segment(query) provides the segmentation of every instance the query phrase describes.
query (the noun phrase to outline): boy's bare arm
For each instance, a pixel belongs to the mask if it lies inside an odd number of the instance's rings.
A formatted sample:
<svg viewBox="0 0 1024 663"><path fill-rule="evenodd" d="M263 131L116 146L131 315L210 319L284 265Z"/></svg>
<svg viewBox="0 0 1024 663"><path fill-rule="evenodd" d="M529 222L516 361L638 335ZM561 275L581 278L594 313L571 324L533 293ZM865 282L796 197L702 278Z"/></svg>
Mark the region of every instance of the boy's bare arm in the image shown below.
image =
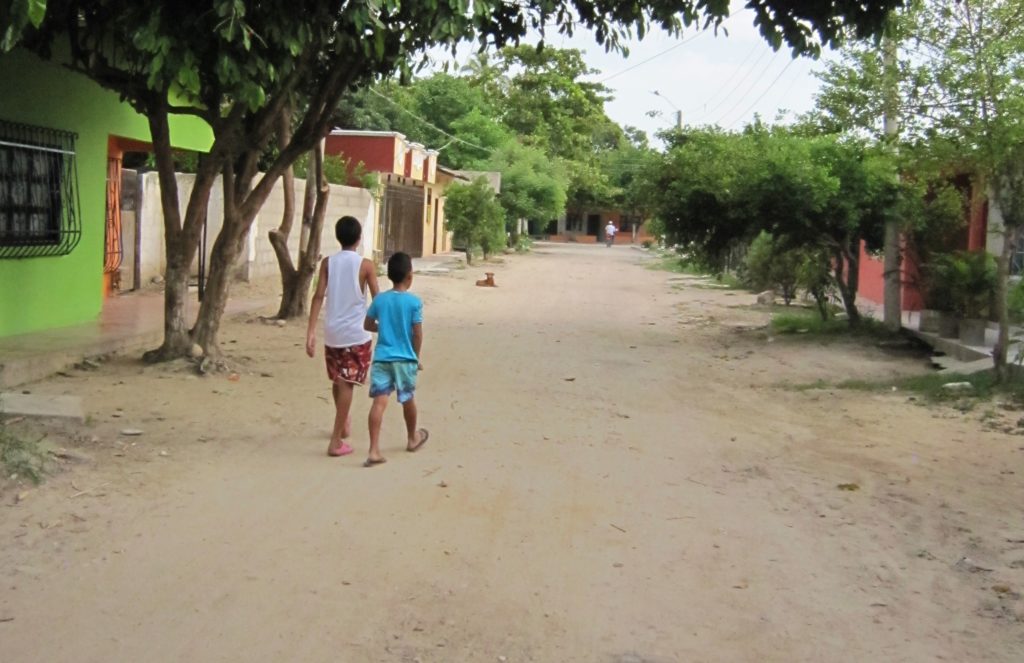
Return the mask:
<svg viewBox="0 0 1024 663"><path fill-rule="evenodd" d="M366 316L364 320L364 330L375 333L378 332L378 323L376 319Z"/></svg>
<svg viewBox="0 0 1024 663"><path fill-rule="evenodd" d="M366 286L368 287L371 297L375 299L379 291L379 287L376 272L376 268L373 262L367 259L364 259L362 265L363 272Z"/></svg>
<svg viewBox="0 0 1024 663"><path fill-rule="evenodd" d="M420 370L422 370L422 363L420 359L423 340L423 328L422 323L415 323L412 327L412 336L413 348L416 355Z"/></svg>
<svg viewBox="0 0 1024 663"><path fill-rule="evenodd" d="M328 276L328 259L324 258L321 263L318 278L317 287L311 303L307 329L306 352L309 357L315 357L316 335L316 327L326 292Z"/></svg>

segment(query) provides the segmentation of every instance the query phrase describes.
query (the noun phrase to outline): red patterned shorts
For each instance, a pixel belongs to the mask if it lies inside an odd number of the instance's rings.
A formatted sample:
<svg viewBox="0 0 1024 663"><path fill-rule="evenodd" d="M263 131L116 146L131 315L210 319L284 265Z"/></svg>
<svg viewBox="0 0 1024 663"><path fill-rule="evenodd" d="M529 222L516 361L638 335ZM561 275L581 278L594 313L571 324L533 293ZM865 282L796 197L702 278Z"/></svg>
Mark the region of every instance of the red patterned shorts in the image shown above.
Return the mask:
<svg viewBox="0 0 1024 663"><path fill-rule="evenodd" d="M328 376L332 383L345 382L361 385L365 384L371 363L371 340L361 345L339 348L325 346L325 357Z"/></svg>

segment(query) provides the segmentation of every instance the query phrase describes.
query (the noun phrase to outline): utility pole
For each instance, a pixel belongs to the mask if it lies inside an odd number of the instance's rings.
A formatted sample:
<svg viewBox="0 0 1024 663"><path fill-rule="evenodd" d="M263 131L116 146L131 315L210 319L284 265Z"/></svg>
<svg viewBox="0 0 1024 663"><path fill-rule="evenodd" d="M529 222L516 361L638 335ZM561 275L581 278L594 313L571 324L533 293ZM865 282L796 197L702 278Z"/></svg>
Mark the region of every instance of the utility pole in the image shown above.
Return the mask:
<svg viewBox="0 0 1024 663"><path fill-rule="evenodd" d="M683 125L682 111L666 96L658 90L652 90L652 94L661 98L673 108L675 112L676 128L682 131Z"/></svg>
<svg viewBox="0 0 1024 663"><path fill-rule="evenodd" d="M884 281L883 300L883 321L886 328L891 331L899 331L902 326L901 275L901 244L900 219L891 213L885 224L884 235L883 276ZM890 14L887 29L882 41L884 100L884 116L883 121L884 141L894 150L899 132L899 87L897 61L897 43L893 35L893 15Z"/></svg>

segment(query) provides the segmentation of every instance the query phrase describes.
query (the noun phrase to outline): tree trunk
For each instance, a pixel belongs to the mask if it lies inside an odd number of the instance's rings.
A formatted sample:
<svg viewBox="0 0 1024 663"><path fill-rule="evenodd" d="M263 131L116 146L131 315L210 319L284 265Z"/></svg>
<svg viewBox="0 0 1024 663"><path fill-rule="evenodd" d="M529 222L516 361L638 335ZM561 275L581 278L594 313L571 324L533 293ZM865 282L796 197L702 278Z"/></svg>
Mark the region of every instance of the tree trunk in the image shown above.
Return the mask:
<svg viewBox="0 0 1024 663"><path fill-rule="evenodd" d="M827 299L824 292L820 290L815 290L811 292L815 300L818 311L822 321L827 321L829 318Z"/></svg>
<svg viewBox="0 0 1024 663"><path fill-rule="evenodd" d="M305 316L307 311L307 301L313 277L316 273L320 255L319 251L330 191L323 169L324 156L323 151L324 145L322 141L311 153L311 165L307 178L304 200L298 264L286 286L279 318L293 318Z"/></svg>
<svg viewBox="0 0 1024 663"><path fill-rule="evenodd" d="M856 307L856 298L859 279L858 269L859 269L858 261L850 255L848 251L837 250L834 257L835 261L834 267L837 286L839 290L850 327L854 327L860 324L861 318L860 312Z"/></svg>
<svg viewBox="0 0 1024 663"><path fill-rule="evenodd" d="M294 295L296 276L296 271L287 244L294 221L295 209L295 187L294 168L290 165L283 175L283 191L284 195L282 220L278 228L268 232L268 240L275 253L281 277L282 297L276 318L285 319L295 316L289 314ZM278 145L282 150L291 140L291 106L284 109L279 120L278 137Z"/></svg>
<svg viewBox="0 0 1024 663"><path fill-rule="evenodd" d="M195 256L209 198L216 177L217 161L209 154L201 160L183 222L179 208L178 189L170 140L168 117L165 111L151 114L149 121L161 190L161 206L164 223L166 266L164 296L164 338L161 347L144 353L143 360L149 362L164 361L188 355L192 345L186 315L189 269Z"/></svg>
<svg viewBox="0 0 1024 663"><path fill-rule="evenodd" d="M1008 365L1008 349L1010 341L1008 307L1009 273L1010 262L1016 243L1018 232L1018 228L1004 225L1004 244L997 261L996 306L997 318L999 330L997 342L993 350L993 361L997 382L1006 383L1010 377Z"/></svg>
<svg viewBox="0 0 1024 663"><path fill-rule="evenodd" d="M259 210L270 194L276 178L283 175L283 169L264 174L255 188L251 186L256 174L252 151L237 163L242 165L240 176L236 174L234 162L225 161L223 171L224 203L224 222L215 242L210 259L210 269L205 294L192 335L193 342L201 346L206 357L219 358L220 354L217 337L221 320L226 306L232 271L244 244L248 232Z"/></svg>
<svg viewBox="0 0 1024 663"><path fill-rule="evenodd" d="M249 224L236 212L230 215L225 211L224 227L218 235L210 255L210 270L196 324L192 331L193 341L203 348L204 355L215 359L220 357L218 338L219 327L227 302L231 276L234 266L243 246Z"/></svg>

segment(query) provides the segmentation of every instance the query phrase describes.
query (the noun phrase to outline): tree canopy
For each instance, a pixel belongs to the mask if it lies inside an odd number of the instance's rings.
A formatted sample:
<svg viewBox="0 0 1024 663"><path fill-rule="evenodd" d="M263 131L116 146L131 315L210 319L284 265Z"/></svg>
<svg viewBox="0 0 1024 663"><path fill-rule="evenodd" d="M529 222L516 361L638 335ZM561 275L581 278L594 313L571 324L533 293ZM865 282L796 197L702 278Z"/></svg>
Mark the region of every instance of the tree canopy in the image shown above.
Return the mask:
<svg viewBox="0 0 1024 663"><path fill-rule="evenodd" d="M343 94L370 81L400 73L405 78L427 48L475 41L483 50L515 46L533 29L544 39L551 33L570 35L581 28L590 31L605 49L621 49L623 39L658 27L676 36L686 25L718 26L730 13L725 0L653 0L646 2L563 0L532 2L441 0L427 3L392 0L267 0L259 3L240 0L0 0L0 52L19 46L46 58L59 51L70 67L120 95L149 120L162 193L167 257L164 345L152 357L167 358L189 353L193 342L216 355L216 337L227 294L228 274L256 214L280 176L330 129ZM865 35L878 32L888 10L902 4L901 0L815 2L811 0L748 0L760 31L775 48L787 43L796 53L812 53L848 34ZM209 288L194 328L188 329L184 313L188 268L196 254L210 192L218 175L224 176L225 220L212 250ZM213 129L214 145L200 161L184 215L180 210L168 125L169 114L190 114L204 119ZM287 141L270 150L281 115L301 108Z"/></svg>

